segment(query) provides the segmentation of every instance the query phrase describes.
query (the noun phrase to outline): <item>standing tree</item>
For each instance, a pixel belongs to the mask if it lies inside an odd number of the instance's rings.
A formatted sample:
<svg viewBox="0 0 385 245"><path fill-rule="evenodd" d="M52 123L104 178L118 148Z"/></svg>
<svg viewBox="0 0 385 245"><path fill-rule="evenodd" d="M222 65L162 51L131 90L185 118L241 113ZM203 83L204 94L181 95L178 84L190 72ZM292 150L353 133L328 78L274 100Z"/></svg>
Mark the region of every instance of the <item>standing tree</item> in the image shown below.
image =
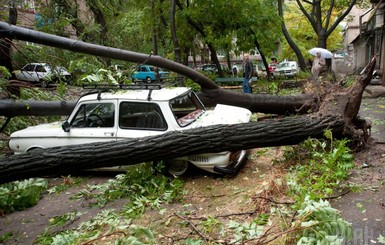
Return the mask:
<svg viewBox="0 0 385 245"><path fill-rule="evenodd" d="M318 36L318 47L327 48L327 39L331 34L344 19L349 13L355 4L356 4L357 0L331 0L315 0L311 1L303 0L296 0L299 7L302 12L308 20L317 36Z"/></svg>
<svg viewBox="0 0 385 245"><path fill-rule="evenodd" d="M273 45L278 38L278 33L277 29L279 24L278 17L275 11L275 5L270 1L260 0L262 1L254 0L245 2L235 1L216 0L214 1L188 1L183 4L179 1L177 3L182 15L194 30L199 33L199 36L203 43L210 49L211 61L217 65L219 72L219 76L224 75L220 69L217 52L222 51L225 55L234 50L236 54L240 51L244 51L255 50L255 39L257 38L262 47L260 51L267 54L275 48Z"/></svg>
<svg viewBox="0 0 385 245"><path fill-rule="evenodd" d="M6 38L4 39L0 39L0 66L6 67L9 71L13 71L13 67L11 57L11 47L12 39ZM8 17L8 22L11 24L15 25L17 22L17 16L18 14L16 6L15 0L9 0L8 3L8 10L9 8ZM1 13L0 16L3 15L4 19L6 19L5 13Z"/></svg>
<svg viewBox="0 0 385 245"><path fill-rule="evenodd" d="M349 13L358 0L310 0L296 0L295 2L302 13L308 21L317 37L317 47L327 48L327 42L328 38ZM283 7L284 1L278 0L278 10L282 20L282 30L287 41L290 46L296 54L300 65L303 70L307 67L303 56L297 43L296 44L290 36L283 19L284 11ZM287 4L293 4L292 2Z"/></svg>

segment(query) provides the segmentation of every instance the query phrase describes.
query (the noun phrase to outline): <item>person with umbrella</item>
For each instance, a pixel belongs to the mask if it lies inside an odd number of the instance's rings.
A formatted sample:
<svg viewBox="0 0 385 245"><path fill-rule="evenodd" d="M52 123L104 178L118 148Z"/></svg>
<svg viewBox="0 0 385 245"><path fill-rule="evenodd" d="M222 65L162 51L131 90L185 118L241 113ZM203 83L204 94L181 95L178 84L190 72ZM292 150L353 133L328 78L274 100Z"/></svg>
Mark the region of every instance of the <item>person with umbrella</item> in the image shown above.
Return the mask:
<svg viewBox="0 0 385 245"><path fill-rule="evenodd" d="M320 71L325 64L326 66L326 62L325 60L322 56L320 52L318 52L317 51L316 56L313 62L311 70L312 76L312 80L313 82L317 81Z"/></svg>
<svg viewBox="0 0 385 245"><path fill-rule="evenodd" d="M319 47L315 47L311 49L310 48L309 53L312 55L316 56L313 62L311 70L312 74L312 79L313 81L317 81L321 69L325 64L326 66L326 62L325 59L331 59L333 56L332 52L329 51L329 50Z"/></svg>

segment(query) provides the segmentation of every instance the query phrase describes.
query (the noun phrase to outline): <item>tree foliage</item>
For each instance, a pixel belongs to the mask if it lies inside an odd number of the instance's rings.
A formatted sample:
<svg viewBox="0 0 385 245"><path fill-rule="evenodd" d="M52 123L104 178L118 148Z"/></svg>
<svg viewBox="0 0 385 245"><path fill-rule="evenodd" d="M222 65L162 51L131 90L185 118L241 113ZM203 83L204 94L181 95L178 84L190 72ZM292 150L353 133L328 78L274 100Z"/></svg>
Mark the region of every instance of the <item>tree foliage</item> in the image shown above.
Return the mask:
<svg viewBox="0 0 385 245"><path fill-rule="evenodd" d="M306 17L302 13L296 4L287 4L285 10L285 15L284 17L287 29L289 30L290 35L294 42L298 45L304 56L304 58L310 58L312 57L307 51L312 48L318 46L318 38L317 33L313 30L311 25ZM335 31L331 33L331 34L327 40L327 45L328 49L332 50L336 50L341 48L342 42L342 30L341 26L338 26ZM290 47L286 42L282 42L281 45L282 51L281 55L281 59L288 59L295 60L296 58ZM337 12L336 14L335 10L332 14L335 19Z"/></svg>
<svg viewBox="0 0 385 245"><path fill-rule="evenodd" d="M57 0L47 1L39 0L35 2L39 16L36 20L36 28L41 31L67 37L76 38L83 41L149 54L153 53L188 65L188 57L199 55L202 57L201 62L211 62L219 65L218 55L226 56L229 67L233 53L238 57L243 52L249 52L257 47L263 58L276 56L280 38L282 34L278 28L282 22L277 10L279 1L257 0L243 2L239 1L212 0L206 1L160 1L154 0L145 2L112 0ZM367 3L367 0L311 0L297 0L290 2L285 2L285 23L290 32L291 38L295 41L290 46L291 50L284 45L282 57L293 59L293 50L303 68L305 59L307 55L302 52L312 46L328 47L334 50L338 33L338 25L349 12L353 5ZM37 52L35 56L26 56L20 60L19 66L29 60L34 61L37 57L67 66L74 58L69 54L47 49L47 56ZM123 63L104 58L99 58L101 63L106 66L112 63ZM10 15L10 11L0 11L1 16ZM9 1L8 10L12 9L11 5L15 1ZM171 22L171 9L174 17ZM210 58L206 48L210 49ZM298 45L298 52L294 46ZM0 62L5 65L6 60ZM198 62L194 59L194 65ZM23 51L19 46L18 50Z"/></svg>
<svg viewBox="0 0 385 245"><path fill-rule="evenodd" d="M320 47L327 48L327 40L329 37L336 29L340 23L348 14L355 4L356 4L357 0L315 0L311 1L305 0L296 0L296 3L299 8L308 21L317 37L317 46Z"/></svg>

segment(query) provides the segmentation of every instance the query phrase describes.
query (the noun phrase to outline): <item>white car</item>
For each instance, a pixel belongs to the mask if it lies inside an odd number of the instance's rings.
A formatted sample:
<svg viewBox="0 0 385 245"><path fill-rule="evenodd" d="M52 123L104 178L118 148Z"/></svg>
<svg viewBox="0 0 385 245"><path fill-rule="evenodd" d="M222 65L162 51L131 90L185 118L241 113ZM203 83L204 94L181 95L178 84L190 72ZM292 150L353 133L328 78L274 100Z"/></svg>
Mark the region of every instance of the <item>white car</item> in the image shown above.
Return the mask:
<svg viewBox="0 0 385 245"><path fill-rule="evenodd" d="M80 98L72 113L65 122L58 122L30 127L10 134L9 148L16 153L26 152L38 148L46 148L67 145L83 144L93 142L112 141L127 138L133 138L158 135L171 131L182 130L218 124L233 124L250 122L251 113L248 109L232 106L219 104L212 110L207 110L193 91L185 87L163 88L158 85L151 85L136 85L140 90L132 89L133 85L127 90L118 90L114 92L89 94ZM218 174L234 174L239 169L246 155L246 149L235 152L208 153L177 158L165 162L168 172L175 176L184 174L192 164L201 169ZM157 90L148 89L157 86Z"/></svg>
<svg viewBox="0 0 385 245"><path fill-rule="evenodd" d="M18 80L27 81L33 83L40 83L41 87L47 87L51 83L61 80L68 82L71 78L71 74L62 66L57 66L53 67L46 63L30 63L27 64L19 70L14 71L15 76Z"/></svg>
<svg viewBox="0 0 385 245"><path fill-rule="evenodd" d="M297 62L295 61L284 61L278 64L278 65L273 72L273 75L276 76L295 77L293 76L297 75L300 70L300 68Z"/></svg>

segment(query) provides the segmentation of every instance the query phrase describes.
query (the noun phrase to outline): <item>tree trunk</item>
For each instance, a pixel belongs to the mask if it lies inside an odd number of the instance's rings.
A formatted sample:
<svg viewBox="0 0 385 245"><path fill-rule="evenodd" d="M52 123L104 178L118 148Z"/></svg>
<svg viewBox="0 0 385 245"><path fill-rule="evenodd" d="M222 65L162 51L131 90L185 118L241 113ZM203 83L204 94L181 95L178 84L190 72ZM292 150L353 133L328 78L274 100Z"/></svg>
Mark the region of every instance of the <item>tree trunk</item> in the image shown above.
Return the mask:
<svg viewBox="0 0 385 245"><path fill-rule="evenodd" d="M174 51L175 59L176 62L181 63L181 49L179 45L179 42L177 37L175 19L175 0L173 0L171 1L170 20L170 29L174 47Z"/></svg>
<svg viewBox="0 0 385 245"><path fill-rule="evenodd" d="M296 44L292 39L287 29L284 21L283 10L283 4L284 0L278 0L278 9L279 15L282 19L281 28L286 40L295 53L297 57L299 65L301 69L302 70L306 70L306 63L304 58L299 48Z"/></svg>
<svg viewBox="0 0 385 245"><path fill-rule="evenodd" d="M224 90L225 89L209 89L197 94L206 107L212 107L218 104L224 104L242 107L250 110L253 112L257 112L282 115L293 114L301 114L308 113L310 108L313 107L315 102L312 95L284 96L271 95L255 94L246 94ZM21 116L42 116L69 115L76 104L76 101L36 101L34 100L20 101L2 99L0 102L0 116L10 117Z"/></svg>
<svg viewBox="0 0 385 245"><path fill-rule="evenodd" d="M343 119L334 116L316 117L303 116L292 118L285 118L278 120L267 120L257 123L250 123L227 125L218 125L182 131L170 132L162 135L133 139L128 139L117 141L58 147L33 151L18 155L14 155L0 160L0 184L11 181L34 177L40 177L48 175L63 175L78 171L92 168L128 165L163 159L170 159L178 157L211 152L232 151L262 147L298 144L309 137L322 137L324 129L330 129L335 133L342 132L344 125Z"/></svg>
<svg viewBox="0 0 385 245"><path fill-rule="evenodd" d="M69 116L73 109L76 104L76 101L42 101L28 100L24 101L4 100L0 100L0 116L10 117L21 116L57 116L55 115L64 116Z"/></svg>
<svg viewBox="0 0 385 245"><path fill-rule="evenodd" d="M13 71L13 67L11 57L11 47L12 39L5 38L1 38L3 39L0 39L0 54L1 52L0 59L0 66L2 66L6 67L9 71ZM9 23L15 25L17 22L17 18L18 14L15 2L14 0L10 0L8 4L9 10Z"/></svg>
<svg viewBox="0 0 385 245"><path fill-rule="evenodd" d="M99 39L100 44L105 45L109 41L107 40L108 34L107 36L108 30L107 23L104 16L103 12L101 11L99 6L98 6L94 3L90 2L89 6L91 10L94 14L96 22L100 25L100 30Z"/></svg>
<svg viewBox="0 0 385 245"><path fill-rule="evenodd" d="M252 33L254 37L254 42L255 46L258 50L261 56L263 64L264 64L266 71L266 77L267 75L268 79L270 79L272 74L270 74L268 67L268 63L267 63L265 55L261 48L257 38L256 39L256 35L250 28L250 30Z"/></svg>

